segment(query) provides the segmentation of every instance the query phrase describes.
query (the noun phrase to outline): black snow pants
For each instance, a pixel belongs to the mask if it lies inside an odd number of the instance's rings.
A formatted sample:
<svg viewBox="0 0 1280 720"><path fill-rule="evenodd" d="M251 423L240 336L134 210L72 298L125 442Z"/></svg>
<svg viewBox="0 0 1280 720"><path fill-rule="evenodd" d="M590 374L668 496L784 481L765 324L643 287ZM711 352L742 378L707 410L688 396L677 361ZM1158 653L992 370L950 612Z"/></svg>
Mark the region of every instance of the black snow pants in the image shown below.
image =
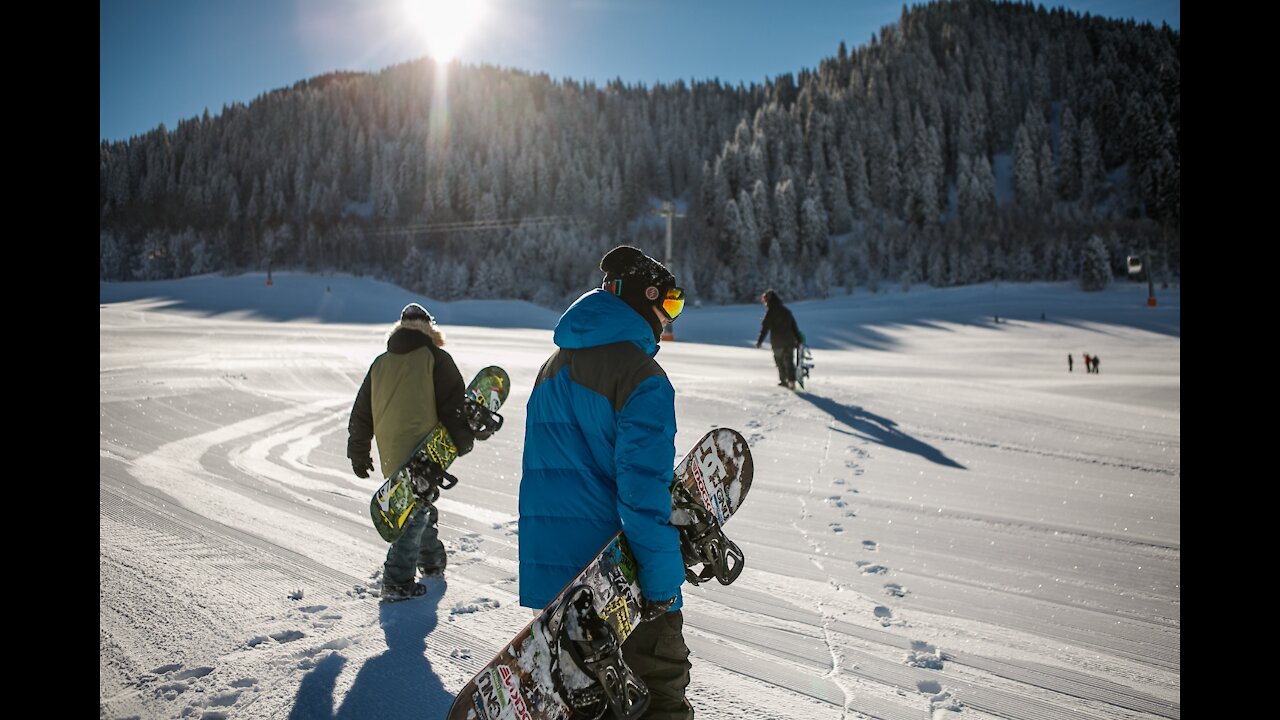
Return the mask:
<svg viewBox="0 0 1280 720"><path fill-rule="evenodd" d="M783 347L773 346L773 352L776 366L777 366L780 381L784 383L789 383L795 379L795 357L796 347Z"/></svg>
<svg viewBox="0 0 1280 720"><path fill-rule="evenodd" d="M674 611L652 621L640 623L623 644L622 653L627 664L645 683L651 695L651 703L642 720L693 720L693 711L684 694L690 682L689 651L682 634L683 616L681 611Z"/></svg>

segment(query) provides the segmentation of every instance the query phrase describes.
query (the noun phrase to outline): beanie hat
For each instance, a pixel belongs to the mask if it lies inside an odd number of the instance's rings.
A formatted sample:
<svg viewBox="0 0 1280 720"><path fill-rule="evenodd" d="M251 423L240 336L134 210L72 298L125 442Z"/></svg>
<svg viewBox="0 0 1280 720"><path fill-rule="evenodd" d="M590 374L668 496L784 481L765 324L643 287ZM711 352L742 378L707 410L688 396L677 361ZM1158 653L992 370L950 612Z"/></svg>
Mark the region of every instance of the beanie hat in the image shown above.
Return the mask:
<svg viewBox="0 0 1280 720"><path fill-rule="evenodd" d="M661 324L651 308L660 303L668 290L676 285L675 277L665 266L634 247L622 245L611 250L601 259L599 268L605 273L602 287L616 295L644 318L654 332L655 341L661 337Z"/></svg>
<svg viewBox="0 0 1280 720"><path fill-rule="evenodd" d="M434 322L434 318L428 313L424 307L417 303L410 303L403 308L400 317L401 322L416 320L423 320L429 322Z"/></svg>

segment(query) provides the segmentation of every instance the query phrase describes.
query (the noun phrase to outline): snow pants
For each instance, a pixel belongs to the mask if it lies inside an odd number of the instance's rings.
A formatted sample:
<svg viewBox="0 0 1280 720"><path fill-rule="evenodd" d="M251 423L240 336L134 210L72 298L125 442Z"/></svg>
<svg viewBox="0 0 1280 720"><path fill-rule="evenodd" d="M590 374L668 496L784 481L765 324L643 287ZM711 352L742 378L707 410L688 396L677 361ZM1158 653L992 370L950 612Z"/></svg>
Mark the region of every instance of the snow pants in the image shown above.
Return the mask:
<svg viewBox="0 0 1280 720"><path fill-rule="evenodd" d="M389 548L384 566L384 581L399 584L414 582L417 568L433 569L445 567L447 558L445 549L438 536L438 509L431 505L417 509L406 525L403 533Z"/></svg>
<svg viewBox="0 0 1280 720"><path fill-rule="evenodd" d="M796 347L783 347L773 346L773 352L776 366L777 366L780 382L789 383L795 379L795 357Z"/></svg>
<svg viewBox="0 0 1280 720"><path fill-rule="evenodd" d="M639 624L622 646L622 654L628 666L643 680L651 695L651 703L642 720L693 720L693 710L684 695L690 681L689 651L682 634L683 616L681 611L674 611L654 620Z"/></svg>

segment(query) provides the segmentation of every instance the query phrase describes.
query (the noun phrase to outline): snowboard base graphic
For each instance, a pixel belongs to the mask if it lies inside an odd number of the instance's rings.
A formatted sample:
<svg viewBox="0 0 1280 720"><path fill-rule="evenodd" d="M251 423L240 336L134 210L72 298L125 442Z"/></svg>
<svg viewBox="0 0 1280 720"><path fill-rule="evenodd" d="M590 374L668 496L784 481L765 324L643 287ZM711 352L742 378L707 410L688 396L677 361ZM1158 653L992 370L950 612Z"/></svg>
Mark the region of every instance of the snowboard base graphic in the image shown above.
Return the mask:
<svg viewBox="0 0 1280 720"><path fill-rule="evenodd" d="M638 583L636 563L624 536L619 532L535 619L508 642L497 656L459 691L448 716L449 720L556 720L573 716L590 717L613 709L613 716L637 717L648 703L647 690L630 675L617 650L639 624L643 599ZM672 524L680 528L687 580L696 584L714 577L724 585L734 581L744 565L741 551L718 530L740 506L751 485L754 466L746 440L735 430L720 428L705 435L674 469ZM581 650L583 643L568 636L590 637L588 653Z"/></svg>

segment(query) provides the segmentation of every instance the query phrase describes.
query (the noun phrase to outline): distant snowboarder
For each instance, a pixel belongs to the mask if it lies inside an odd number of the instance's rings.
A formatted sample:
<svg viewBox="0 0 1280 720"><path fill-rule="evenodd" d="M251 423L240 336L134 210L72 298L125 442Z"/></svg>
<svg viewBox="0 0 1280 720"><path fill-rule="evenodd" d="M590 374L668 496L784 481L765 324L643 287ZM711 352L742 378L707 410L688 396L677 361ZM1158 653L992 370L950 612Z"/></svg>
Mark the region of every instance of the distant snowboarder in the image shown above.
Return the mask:
<svg viewBox="0 0 1280 720"><path fill-rule="evenodd" d="M785 307L779 295L772 288L764 292L761 297L762 302L767 308L756 343L757 348L761 347L766 334L770 335L770 341L780 380L778 386L795 389L795 348L802 343L802 335L791 311Z"/></svg>

